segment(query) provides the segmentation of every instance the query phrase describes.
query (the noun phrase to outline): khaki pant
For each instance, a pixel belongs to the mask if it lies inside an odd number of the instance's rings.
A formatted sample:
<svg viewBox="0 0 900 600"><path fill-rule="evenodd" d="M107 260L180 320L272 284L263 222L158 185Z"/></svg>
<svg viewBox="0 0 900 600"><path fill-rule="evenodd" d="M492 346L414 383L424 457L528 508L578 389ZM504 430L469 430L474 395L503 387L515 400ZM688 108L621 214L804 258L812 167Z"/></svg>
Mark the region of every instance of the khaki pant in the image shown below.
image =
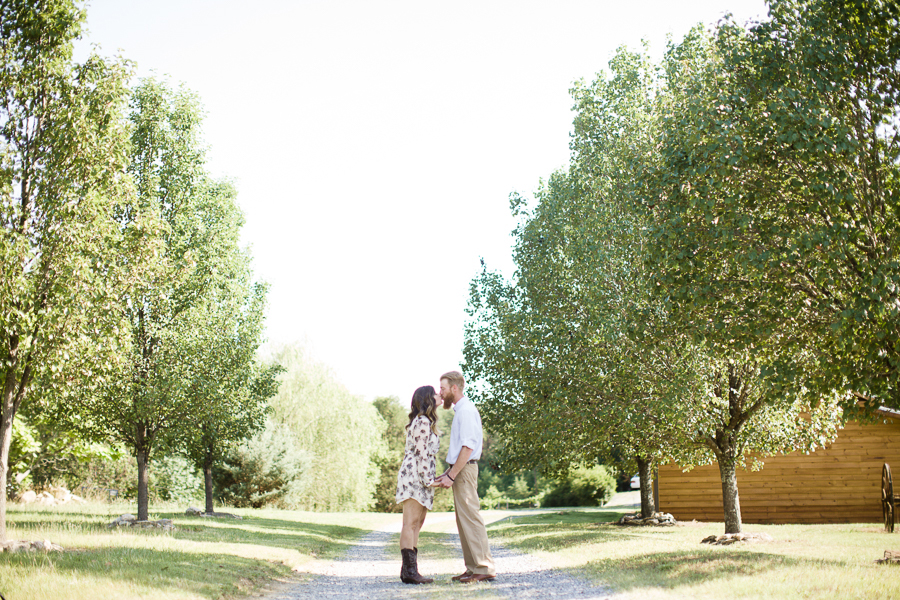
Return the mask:
<svg viewBox="0 0 900 600"><path fill-rule="evenodd" d="M477 492L478 472L478 464L468 464L459 472L452 487L454 498L456 521L465 563L466 570L476 574L497 575L490 550L484 522L480 514L480 504Z"/></svg>

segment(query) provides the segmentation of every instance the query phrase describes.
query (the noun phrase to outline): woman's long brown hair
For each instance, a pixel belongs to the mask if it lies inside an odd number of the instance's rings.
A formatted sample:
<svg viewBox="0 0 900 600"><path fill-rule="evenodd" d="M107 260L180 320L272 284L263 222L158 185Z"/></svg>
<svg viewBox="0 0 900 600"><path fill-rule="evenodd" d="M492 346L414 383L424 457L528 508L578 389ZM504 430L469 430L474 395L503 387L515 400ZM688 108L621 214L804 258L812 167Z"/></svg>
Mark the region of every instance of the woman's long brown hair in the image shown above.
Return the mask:
<svg viewBox="0 0 900 600"><path fill-rule="evenodd" d="M434 397L436 390L431 386L422 386L415 391L411 402L411 411L409 414L409 422L406 427L407 430L415 418L422 415L426 416L430 422L431 431L438 435L440 434L437 428L437 409Z"/></svg>

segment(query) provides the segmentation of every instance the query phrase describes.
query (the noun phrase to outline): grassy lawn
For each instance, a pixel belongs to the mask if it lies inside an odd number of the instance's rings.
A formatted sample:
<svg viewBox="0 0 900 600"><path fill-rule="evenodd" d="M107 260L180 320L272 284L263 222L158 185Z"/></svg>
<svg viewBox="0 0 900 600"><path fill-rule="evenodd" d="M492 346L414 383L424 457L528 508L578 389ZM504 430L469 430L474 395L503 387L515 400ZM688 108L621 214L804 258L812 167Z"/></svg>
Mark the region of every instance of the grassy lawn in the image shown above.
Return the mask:
<svg viewBox="0 0 900 600"><path fill-rule="evenodd" d="M24 598L108 599L144 597L171 599L235 598L251 594L273 580L300 576L294 570L313 560L328 560L344 552L356 539L383 523L397 520L397 515L354 513L327 514L272 510L229 510L246 518L242 520L209 519L185 516L179 512L154 512L151 518L172 518L178 531L168 533L152 530L109 530L106 525L120 514L134 511L130 505L91 504L50 508L9 505L7 536L11 539L47 539L66 548L64 553L0 553L0 592L9 600Z"/></svg>
<svg viewBox="0 0 900 600"><path fill-rule="evenodd" d="M768 543L711 547L699 541L708 535L725 533L723 523L687 523L674 527L627 528L608 524L622 513L598 509L568 511L517 518L488 526L489 535L518 550L538 554L554 566L611 587L619 593L617 597L647 600L684 598L715 599L728 598L817 599L822 598L849 599L900 598L900 566L877 565L872 561L882 557L885 549L900 549L900 534L886 534L878 524L822 525L744 525L745 532L766 532L776 540Z"/></svg>
<svg viewBox="0 0 900 600"><path fill-rule="evenodd" d="M312 513L272 510L232 510L245 520L201 519L173 511L153 513L153 518L172 518L178 530L171 533L148 530L109 530L106 525L131 507L124 505L93 504L58 508L10 506L8 521L10 539L48 539L66 548L65 553L0 553L0 592L9 600L24 598L108 599L123 598L198 599L239 598L258 593L275 580L298 579L313 560L328 561L343 553L357 538L382 525L396 522L400 515L364 513ZM614 588L622 600L757 598L799 599L804 598L900 598L900 566L875 565L885 549L900 549L900 534L885 534L880 525L746 525L745 531L770 533L775 543L711 547L698 543L707 535L723 533L723 524L687 523L668 528L624 528L609 524L629 508L617 507L609 509L577 509L513 516L488 525L490 537L517 550L538 554L554 566ZM435 514L432 527L427 521L421 542L431 559L455 559L457 552L443 534L453 521L440 522ZM430 587L430 598L456 597L459 588L449 585ZM496 595L486 586L474 596L488 600ZM512 514L488 512L489 521Z"/></svg>

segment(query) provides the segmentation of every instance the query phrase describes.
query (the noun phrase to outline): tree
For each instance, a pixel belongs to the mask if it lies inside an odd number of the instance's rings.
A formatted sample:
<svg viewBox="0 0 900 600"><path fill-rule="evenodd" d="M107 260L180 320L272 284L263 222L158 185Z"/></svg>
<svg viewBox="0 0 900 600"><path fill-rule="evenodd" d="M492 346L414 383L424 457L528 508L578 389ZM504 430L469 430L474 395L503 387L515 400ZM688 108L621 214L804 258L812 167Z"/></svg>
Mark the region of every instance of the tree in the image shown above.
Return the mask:
<svg viewBox="0 0 900 600"><path fill-rule="evenodd" d="M653 133L649 126L656 72L644 56L621 49L610 64L612 76L575 87L576 113L572 171L554 174L537 195L538 204L527 214L524 200L513 196L512 209L524 219L515 232L517 279L511 285L486 272L474 283L470 302L473 318L467 330L466 366L487 384L483 393L490 422L501 426L507 456L518 455L527 461L542 460L544 469L565 470L568 464L627 456L626 466L637 462L642 482L642 513L654 512L650 474L655 460L673 456L685 443L679 406L670 399L691 394L693 353L665 325L664 310L648 301L647 274L642 263L644 216L623 200L640 176L628 172L630 156L643 156L652 145Z"/></svg>
<svg viewBox="0 0 900 600"><path fill-rule="evenodd" d="M196 418L173 431L172 446L186 455L204 475L206 513L213 513L213 489L212 466L234 444L251 436L265 425L266 414L270 411L267 400L277 393L278 384L276 379L281 370L279 365L263 366L256 364L256 355L262 341L265 301L267 286L253 283L247 252L236 252L230 257L219 257L219 273L223 278L196 307L197 345L189 353L191 383L186 393L193 406L203 407Z"/></svg>
<svg viewBox="0 0 900 600"><path fill-rule="evenodd" d="M174 443L204 475L205 499L205 512L214 513L214 494L212 468L237 443L250 437L265 425L266 416L270 411L267 401L278 391L277 377L281 370L279 365L261 366L253 363L253 354L247 353L251 346L258 346L258 339L254 342L243 339L233 340L228 344L233 347L223 352L216 352L205 355L207 361L203 384L195 385L188 393L194 396L194 401L205 406L201 419L192 427L179 428L174 434L180 439ZM219 375L217 379L206 379L211 375Z"/></svg>
<svg viewBox="0 0 900 600"><path fill-rule="evenodd" d="M6 540L6 488L12 427L15 416L27 399L67 396L74 380L86 385L100 380L109 354L116 345L115 322L108 317L123 274L115 269L122 231L116 227L111 214L126 199L125 150L127 139L123 118L129 65L122 61L106 61L94 56L79 66L71 61L72 43L79 34L84 15L71 0L9 1L0 4L0 224L0 378L0 540ZM132 267L140 272L139 260Z"/></svg>
<svg viewBox="0 0 900 600"><path fill-rule="evenodd" d="M795 320L785 320L782 327L774 330L770 319L747 319L742 307L751 306L770 316L781 310L775 296L765 297L768 274L747 270L761 249L741 233L730 229L717 201L733 207L723 210L752 230L757 220L737 207L739 196L729 195L726 190L749 190L753 168L736 168L735 154L740 154L741 134L735 131L718 96L728 89L730 78L721 49L708 34L697 27L681 44L671 46L664 61L665 87L657 97L656 113L661 134L654 160L637 162L645 167L642 197L635 197L635 205L649 210L647 262L654 279L649 289L666 304L670 320L706 354L710 362L703 368L708 410L717 414L698 438L718 461L722 481L726 533L740 532L742 526L735 468L748 460L747 452L771 453L814 448L832 440L839 417L834 391L816 381L817 369L809 339ZM739 28L728 24L719 31L720 41L734 36ZM730 182L721 187L710 173L717 170ZM709 106L714 106L715 120L711 122Z"/></svg>
<svg viewBox="0 0 900 600"><path fill-rule="evenodd" d="M405 449L407 416L400 404L399 398L392 396L376 398L372 403L386 424L382 434L384 445L381 455L375 458L375 463L380 472L379 481L376 488L373 509L379 512L402 512L402 506L396 503L396 493L399 468L403 458Z"/></svg>
<svg viewBox="0 0 900 600"><path fill-rule="evenodd" d="M174 91L161 81L147 79L132 92L130 118L132 125L130 173L138 190L134 205L117 216L122 227L132 226L147 214L154 215L161 226L141 232L155 250L153 264L142 277L131 282L118 306L130 340L116 364L116 377L98 393L83 397L82 404L90 416L78 424L84 431L123 442L134 451L138 468L138 519L148 519L149 467L153 449L191 421L203 421L211 414L206 403L211 386L234 384L233 375L222 382L213 382L217 360L242 360L247 348L228 347L232 339L223 339L211 349L224 351L222 356L210 356L211 324L228 313L230 280L237 275L234 262L242 259L237 245L242 218L235 202L235 190L229 183L211 181L204 169L204 154L200 139L201 110L197 98L184 88Z"/></svg>
<svg viewBox="0 0 900 600"><path fill-rule="evenodd" d="M328 368L314 360L301 345L280 347L271 355L270 360L284 367L278 392L270 401L274 422L288 427L300 449L308 454L310 462L306 475L307 484L302 493L284 502L295 508L320 511L367 510L372 506L379 474L374 459L382 453L384 422L372 404L350 393Z"/></svg>
<svg viewBox="0 0 900 600"><path fill-rule="evenodd" d="M627 267L623 231L631 230L618 212L591 197L574 176L558 172L538 194L539 203L516 232L517 281L509 283L486 271L473 283L470 299L471 319L466 328L466 368L473 381L473 395L480 400L488 427L503 440L502 460L507 470L535 467L548 474L564 474L571 464L606 462L624 455L637 462L643 479L642 511L653 513L650 472L654 460L672 456L684 436L676 412L682 405L669 400L691 378L690 356L675 345L629 340L625 315L637 315L636 271Z"/></svg>
<svg viewBox="0 0 900 600"><path fill-rule="evenodd" d="M310 472L311 454L299 446L295 436L289 427L275 421L270 417L263 428L257 431L252 437L229 449L222 461L214 465L213 475L220 499L234 506L260 508L270 504L284 508L295 508L306 492L310 484Z"/></svg>
<svg viewBox="0 0 900 600"><path fill-rule="evenodd" d="M900 135L897 130L900 90L900 8L892 1L772 0L769 19L747 30L727 22L717 29L702 60L698 43L674 51L667 62L672 92L659 149L664 166L655 178L658 193L647 200L655 205L656 221L653 230L659 283L678 310L689 312L698 323L710 322L720 334L707 336L710 342L725 347L749 348L775 344L788 349L766 367L783 387L803 386L813 394L835 389L848 392L846 407L852 413L861 398L870 409L879 405L900 406L900 294L900 270L897 261ZM811 354L815 364L799 366L793 357Z"/></svg>
<svg viewBox="0 0 900 600"><path fill-rule="evenodd" d="M538 204L516 232L516 281L509 285L486 271L474 285L470 304L474 318L467 330L466 363L482 378L485 409L506 430L504 437L514 453L528 460L565 463L623 450L638 458L642 477L642 510L649 511L648 462L670 458L688 466L717 460L722 478L726 533L740 532L741 524L736 467L753 462L752 454L815 448L833 438L837 417L835 403L802 387L777 386L767 368L789 350L774 343L757 349L720 345L706 336L710 323L672 304L656 276L668 255L663 241L651 237L659 178L667 175L665 157L659 155L656 141L667 122L661 115L681 114L669 106L673 98L691 98L674 71L714 62L698 32L668 54L665 88L658 87L645 59L622 50L611 63L612 78L600 78L589 88L576 88L577 109L572 172L556 174L538 194ZM808 366L809 353L794 353L794 365ZM649 252L660 262L646 261Z"/></svg>

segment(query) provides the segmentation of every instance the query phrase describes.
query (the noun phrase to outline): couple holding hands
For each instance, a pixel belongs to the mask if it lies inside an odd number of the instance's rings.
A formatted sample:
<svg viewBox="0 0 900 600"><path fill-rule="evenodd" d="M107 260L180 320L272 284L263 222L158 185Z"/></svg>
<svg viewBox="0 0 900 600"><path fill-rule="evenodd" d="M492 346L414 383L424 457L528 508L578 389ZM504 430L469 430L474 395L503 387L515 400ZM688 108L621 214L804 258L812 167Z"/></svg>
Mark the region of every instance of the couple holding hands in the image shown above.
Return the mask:
<svg viewBox="0 0 900 600"><path fill-rule="evenodd" d="M453 488L456 521L466 568L466 572L451 579L466 583L493 580L496 575L477 493L478 471L477 461L482 456L483 436L480 415L476 407L464 394L465 380L459 371L451 371L441 376L439 393L431 386L421 386L413 395L407 428L405 453L399 472L396 499L403 507L403 521L400 540L402 558L401 581L412 584L432 583L434 579L424 578L419 574L417 566L418 537L428 511L432 508L435 488ZM450 442L446 461L451 467L436 479L436 456L440 445L437 427L437 406L442 403L445 409L453 408L455 414L450 433Z"/></svg>

